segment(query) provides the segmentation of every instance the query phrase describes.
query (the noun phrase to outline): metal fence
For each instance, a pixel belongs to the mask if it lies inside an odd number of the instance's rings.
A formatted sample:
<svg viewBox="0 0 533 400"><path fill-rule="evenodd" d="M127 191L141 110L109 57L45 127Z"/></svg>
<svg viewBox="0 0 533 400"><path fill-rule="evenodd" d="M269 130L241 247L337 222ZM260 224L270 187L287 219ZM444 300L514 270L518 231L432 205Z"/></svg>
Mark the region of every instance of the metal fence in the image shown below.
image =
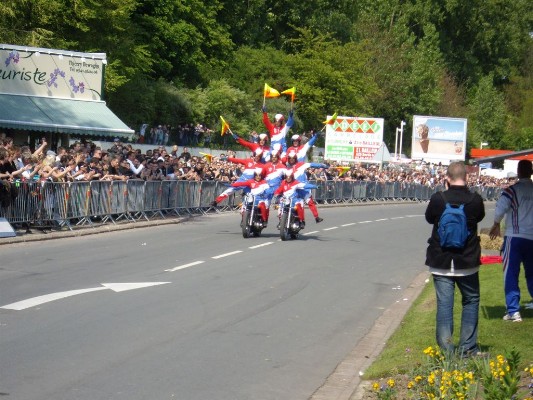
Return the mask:
<svg viewBox="0 0 533 400"><path fill-rule="evenodd" d="M0 217L4 217L12 224L39 227L90 225L96 223L115 223L121 220L133 221L184 215L194 215L207 213L214 198L227 189L228 185L221 182L209 181L190 182L186 181L154 181L131 180L127 181L104 181L57 183L51 182L17 182L18 195L12 204L6 207L0 207ZM437 191L444 190L442 186L433 187L397 182L389 182L383 183L359 181L311 181L318 186L312 191L316 201L323 204L354 203L385 201L395 202L410 201L426 201ZM219 204L217 211L235 209L240 206L241 198L240 192L236 192ZM476 187L470 189L477 192L486 200L494 200L498 198L502 188L490 187Z"/></svg>

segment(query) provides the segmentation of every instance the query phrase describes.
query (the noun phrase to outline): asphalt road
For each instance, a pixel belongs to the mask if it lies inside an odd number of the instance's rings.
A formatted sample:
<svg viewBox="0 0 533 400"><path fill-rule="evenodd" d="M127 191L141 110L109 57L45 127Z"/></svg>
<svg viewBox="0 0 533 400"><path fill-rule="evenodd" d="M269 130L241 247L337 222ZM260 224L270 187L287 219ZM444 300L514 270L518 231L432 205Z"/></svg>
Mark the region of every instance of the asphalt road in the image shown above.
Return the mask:
<svg viewBox="0 0 533 400"><path fill-rule="evenodd" d="M425 243L431 229L422 216L427 204L410 203L320 209L325 222L315 224L309 212L307 226L299 240L280 242L273 216L262 237L245 239L241 236L238 214L209 215L183 223L47 241L5 245L0 247L0 395L16 400L51 399L127 399L308 400L390 306L405 301L405 289L424 270Z"/></svg>

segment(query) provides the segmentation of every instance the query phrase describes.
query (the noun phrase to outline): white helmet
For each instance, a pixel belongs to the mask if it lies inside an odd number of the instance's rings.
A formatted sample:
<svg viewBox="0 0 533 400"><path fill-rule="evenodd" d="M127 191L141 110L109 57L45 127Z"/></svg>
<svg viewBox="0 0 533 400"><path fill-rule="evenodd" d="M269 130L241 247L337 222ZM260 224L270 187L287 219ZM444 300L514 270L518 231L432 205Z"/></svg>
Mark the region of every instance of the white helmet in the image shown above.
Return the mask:
<svg viewBox="0 0 533 400"><path fill-rule="evenodd" d="M277 143L272 146L271 155L272 157L277 156L275 157L279 157L282 151L282 149L281 144Z"/></svg>
<svg viewBox="0 0 533 400"><path fill-rule="evenodd" d="M266 133L262 133L260 134L259 135L259 140L266 140L268 139L268 135Z"/></svg>
<svg viewBox="0 0 533 400"><path fill-rule="evenodd" d="M284 119L284 116L281 114L276 114L275 117L275 121L279 121Z"/></svg>
<svg viewBox="0 0 533 400"><path fill-rule="evenodd" d="M294 177L294 171L291 169L287 169L286 171L285 169L284 175L286 178L289 177Z"/></svg>
<svg viewBox="0 0 533 400"><path fill-rule="evenodd" d="M301 137L297 134L296 134L292 136L291 139L293 141L301 141Z"/></svg>
<svg viewBox="0 0 533 400"><path fill-rule="evenodd" d="M287 154L287 158L297 158L297 153L293 150L292 150Z"/></svg>
<svg viewBox="0 0 533 400"><path fill-rule="evenodd" d="M263 150L260 148L256 148L254 152L254 156L259 156L263 154Z"/></svg>

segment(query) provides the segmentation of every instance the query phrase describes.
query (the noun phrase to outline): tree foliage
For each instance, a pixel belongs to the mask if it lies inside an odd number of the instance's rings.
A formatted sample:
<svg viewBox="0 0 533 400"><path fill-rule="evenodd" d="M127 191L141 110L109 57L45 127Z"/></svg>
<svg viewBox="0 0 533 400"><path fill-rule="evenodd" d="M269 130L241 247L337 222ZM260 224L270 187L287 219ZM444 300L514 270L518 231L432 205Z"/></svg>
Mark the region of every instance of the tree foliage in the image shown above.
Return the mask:
<svg viewBox="0 0 533 400"><path fill-rule="evenodd" d="M327 115L336 112L340 114L383 117L386 122L385 138L389 145L396 126L403 120L410 121L412 114L468 117L470 147L481 140L489 142L492 147L523 148L531 145L533 96L533 9L528 0L472 0L468 2L453 0L311 0L304 2L284 0L208 0L5 0L0 3L0 42L12 44L91 52L106 52L108 60L105 77L107 100L117 114L136 130L140 123L167 123L204 122L214 129L219 128L219 114L227 115L238 131L261 128L262 89L265 82L280 90L296 87L296 103L291 105L286 97L268 100L269 111L286 113L294 105L298 131L316 128Z"/></svg>

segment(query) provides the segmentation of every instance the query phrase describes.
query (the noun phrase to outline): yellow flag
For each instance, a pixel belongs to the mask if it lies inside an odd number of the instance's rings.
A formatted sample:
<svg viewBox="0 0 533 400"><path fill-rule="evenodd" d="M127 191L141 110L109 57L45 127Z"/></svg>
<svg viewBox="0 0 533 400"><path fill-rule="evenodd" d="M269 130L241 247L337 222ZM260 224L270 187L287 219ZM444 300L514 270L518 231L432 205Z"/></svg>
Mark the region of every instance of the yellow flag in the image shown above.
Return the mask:
<svg viewBox="0 0 533 400"><path fill-rule="evenodd" d="M339 176L340 177L351 168L347 166L338 166L334 168L337 169L339 173L338 177Z"/></svg>
<svg viewBox="0 0 533 400"><path fill-rule="evenodd" d="M213 155L211 154L200 152L198 153L202 155L207 159L208 164L209 163L211 163L213 158Z"/></svg>
<svg viewBox="0 0 533 400"><path fill-rule="evenodd" d="M280 95L280 94L277 90L272 88L266 83L265 82L264 91L264 97L267 98L272 98L279 97Z"/></svg>
<svg viewBox="0 0 533 400"><path fill-rule="evenodd" d="M230 127L228 123L226 122L222 116L220 116L221 122L222 120L221 136L223 136Z"/></svg>
<svg viewBox="0 0 533 400"><path fill-rule="evenodd" d="M336 121L338 113L336 111L332 116L325 121L323 123L327 125L331 125Z"/></svg>
<svg viewBox="0 0 533 400"><path fill-rule="evenodd" d="M291 100L293 103L295 96L295 87L292 87L292 88L282 91L281 94L291 95Z"/></svg>

